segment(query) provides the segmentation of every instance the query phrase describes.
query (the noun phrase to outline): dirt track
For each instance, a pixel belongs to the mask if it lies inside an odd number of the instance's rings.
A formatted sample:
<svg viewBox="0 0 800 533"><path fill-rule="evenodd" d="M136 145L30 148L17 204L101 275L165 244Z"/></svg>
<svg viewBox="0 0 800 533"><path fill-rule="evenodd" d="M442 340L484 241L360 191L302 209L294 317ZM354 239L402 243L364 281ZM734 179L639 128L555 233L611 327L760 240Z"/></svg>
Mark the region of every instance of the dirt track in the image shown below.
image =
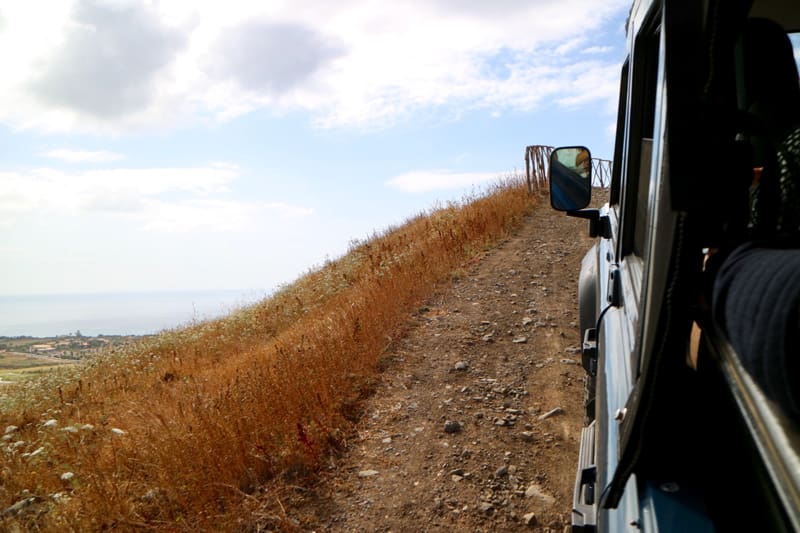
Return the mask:
<svg viewBox="0 0 800 533"><path fill-rule="evenodd" d="M545 199L517 233L460 272L452 286L429 299L413 318L408 336L396 342L373 396L367 401L362 419L343 456L334 460L313 490L298 491L285 505L286 514L300 530L342 532L507 531L524 529L561 532L569 525L571 502L582 417L583 373L580 362L577 322L577 277L582 257L591 244L585 222L551 211Z"/></svg>

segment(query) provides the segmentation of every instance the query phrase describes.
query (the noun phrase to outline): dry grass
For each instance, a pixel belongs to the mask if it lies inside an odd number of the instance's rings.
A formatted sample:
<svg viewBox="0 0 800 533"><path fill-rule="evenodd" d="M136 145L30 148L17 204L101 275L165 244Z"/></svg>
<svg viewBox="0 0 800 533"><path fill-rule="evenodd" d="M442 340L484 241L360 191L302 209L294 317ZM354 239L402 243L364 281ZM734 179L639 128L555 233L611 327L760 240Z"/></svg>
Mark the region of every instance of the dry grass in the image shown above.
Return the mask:
<svg viewBox="0 0 800 533"><path fill-rule="evenodd" d="M505 235L533 205L520 179L509 179L484 196L424 214L353 246L346 256L309 273L260 304L232 313L229 317L163 333L153 339L99 356L80 368L56 372L5 394L1 400L0 429L14 425L0 444L4 460L0 476L0 511L25 500L31 505L0 518L0 529L46 530L153 529L178 530L244 530L258 526L252 520L237 518L261 495L265 482L277 483L315 470L341 441L355 417L357 403L367 392L381 355L400 332L407 316L432 289L483 248Z"/></svg>

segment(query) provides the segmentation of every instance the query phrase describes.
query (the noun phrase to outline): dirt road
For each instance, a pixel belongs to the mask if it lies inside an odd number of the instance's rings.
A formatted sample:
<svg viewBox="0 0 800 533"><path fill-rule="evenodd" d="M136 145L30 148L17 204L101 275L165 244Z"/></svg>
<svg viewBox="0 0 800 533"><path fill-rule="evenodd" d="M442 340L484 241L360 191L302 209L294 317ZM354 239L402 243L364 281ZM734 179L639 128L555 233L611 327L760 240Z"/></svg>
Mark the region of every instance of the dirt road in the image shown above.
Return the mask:
<svg viewBox="0 0 800 533"><path fill-rule="evenodd" d="M287 514L300 530L334 532L513 531L563 531L570 522L571 501L582 416L583 372L580 363L577 305L577 277L582 257L593 241L587 236L586 222L553 212L544 201L516 234L456 275L453 285L430 299L413 318L408 335L395 343L374 395L367 402L356 434L348 442L344 455L334 460L314 489L300 491L285 504Z"/></svg>

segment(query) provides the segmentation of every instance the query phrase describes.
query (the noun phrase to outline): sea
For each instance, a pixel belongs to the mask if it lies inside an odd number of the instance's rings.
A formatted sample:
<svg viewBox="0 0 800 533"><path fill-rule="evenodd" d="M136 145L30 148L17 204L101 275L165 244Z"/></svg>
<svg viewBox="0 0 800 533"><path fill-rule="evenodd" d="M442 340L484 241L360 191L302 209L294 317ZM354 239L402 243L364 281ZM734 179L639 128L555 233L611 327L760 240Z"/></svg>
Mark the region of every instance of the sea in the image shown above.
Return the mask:
<svg viewBox="0 0 800 533"><path fill-rule="evenodd" d="M220 317L245 306L261 301L268 296L267 291L247 290L219 290L213 291L146 292L36 295L0 295L0 336L11 337L21 336L42 337L52 337L79 333L84 336L113 335L148 335L202 321Z"/></svg>

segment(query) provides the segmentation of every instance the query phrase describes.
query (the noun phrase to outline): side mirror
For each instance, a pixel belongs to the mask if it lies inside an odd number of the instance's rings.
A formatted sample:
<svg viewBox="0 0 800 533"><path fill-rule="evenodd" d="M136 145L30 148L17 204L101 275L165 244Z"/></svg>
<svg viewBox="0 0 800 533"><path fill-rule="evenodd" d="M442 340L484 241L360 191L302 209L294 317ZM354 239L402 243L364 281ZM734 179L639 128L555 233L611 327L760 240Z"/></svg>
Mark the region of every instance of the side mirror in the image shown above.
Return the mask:
<svg viewBox="0 0 800 533"><path fill-rule="evenodd" d="M549 164L550 202L554 209L560 211L575 211L587 207L591 200L592 176L591 154L587 147L580 146L574 147L563 147L555 149L551 154Z"/></svg>

